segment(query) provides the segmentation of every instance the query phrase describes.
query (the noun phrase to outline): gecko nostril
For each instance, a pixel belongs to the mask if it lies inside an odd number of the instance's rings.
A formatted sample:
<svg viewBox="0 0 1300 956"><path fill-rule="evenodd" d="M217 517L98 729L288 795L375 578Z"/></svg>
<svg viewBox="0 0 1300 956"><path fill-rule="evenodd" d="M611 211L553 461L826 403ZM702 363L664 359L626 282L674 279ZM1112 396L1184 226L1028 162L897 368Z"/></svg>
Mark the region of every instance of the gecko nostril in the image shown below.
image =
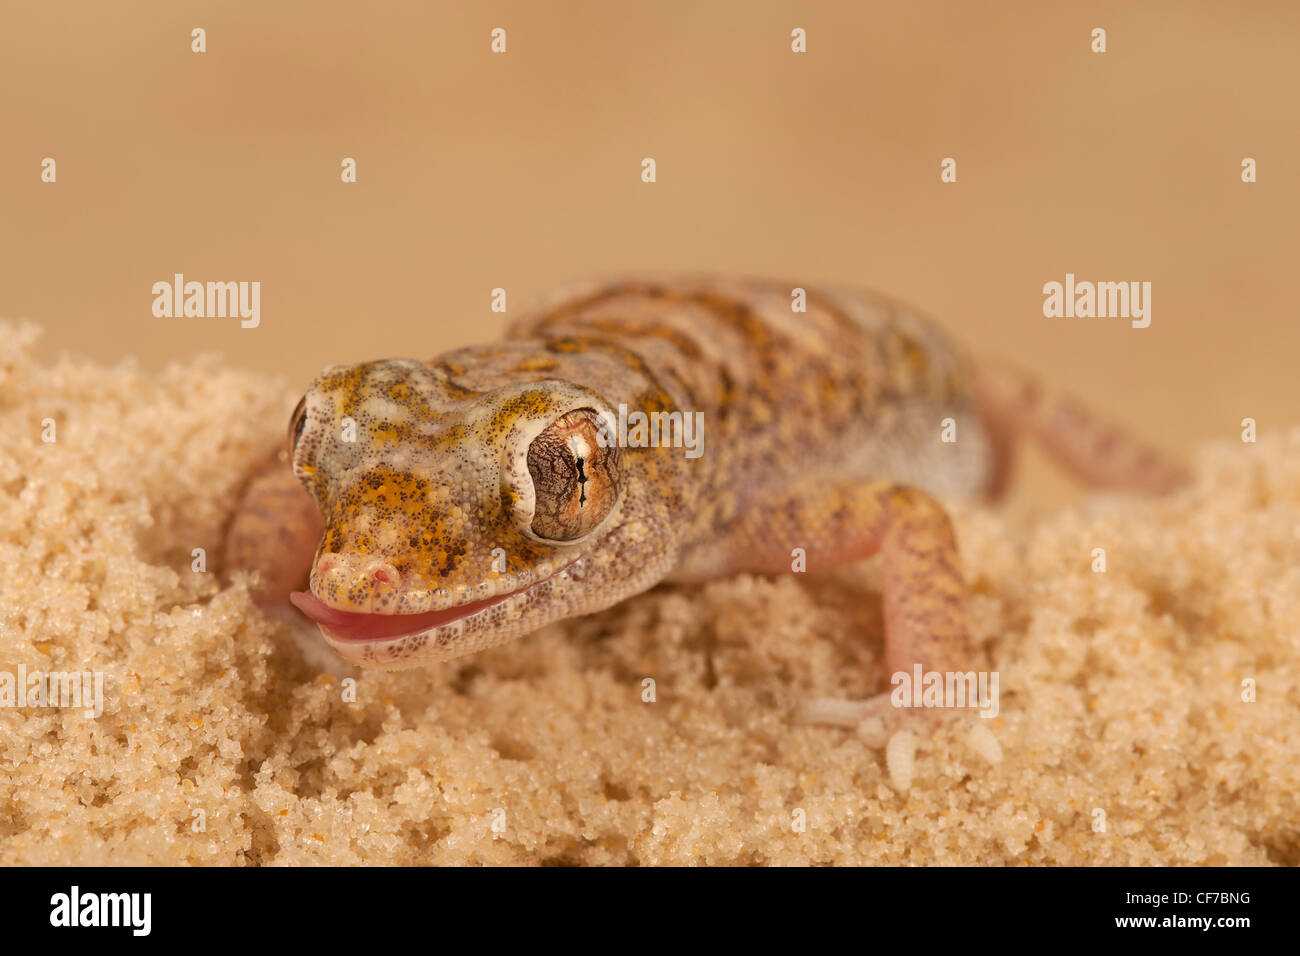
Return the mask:
<svg viewBox="0 0 1300 956"><path fill-rule="evenodd" d="M322 575L327 573L335 567L336 563L333 558L323 558L317 563L316 568L317 572Z"/></svg>
<svg viewBox="0 0 1300 956"><path fill-rule="evenodd" d="M380 564L373 567L370 571L370 577L375 584L391 587L395 587L400 583L401 577L395 568L388 564Z"/></svg>

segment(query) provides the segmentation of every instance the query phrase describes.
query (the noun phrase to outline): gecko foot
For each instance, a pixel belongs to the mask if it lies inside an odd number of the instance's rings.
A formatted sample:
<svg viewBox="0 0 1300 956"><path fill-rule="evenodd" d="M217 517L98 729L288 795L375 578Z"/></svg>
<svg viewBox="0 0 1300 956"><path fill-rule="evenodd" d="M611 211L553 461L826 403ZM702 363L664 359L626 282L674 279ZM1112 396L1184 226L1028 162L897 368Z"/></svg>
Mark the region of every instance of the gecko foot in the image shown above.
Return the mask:
<svg viewBox="0 0 1300 956"><path fill-rule="evenodd" d="M985 720L971 709L937 709L915 710L893 706L890 694L885 693L860 701L824 698L807 701L799 711L798 720L803 723L854 728L862 740L873 748L883 748L886 766L892 786L900 792L907 792L914 778L917 752L941 727L952 728L969 748L991 764L999 764L1002 758L1001 744Z"/></svg>

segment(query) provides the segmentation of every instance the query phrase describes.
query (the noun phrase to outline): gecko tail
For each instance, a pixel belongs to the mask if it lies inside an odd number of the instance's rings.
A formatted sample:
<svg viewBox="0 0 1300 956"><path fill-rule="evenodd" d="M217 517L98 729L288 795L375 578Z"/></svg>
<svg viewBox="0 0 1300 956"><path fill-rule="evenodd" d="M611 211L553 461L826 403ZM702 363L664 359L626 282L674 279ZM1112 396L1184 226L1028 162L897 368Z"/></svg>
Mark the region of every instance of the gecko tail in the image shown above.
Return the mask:
<svg viewBox="0 0 1300 956"><path fill-rule="evenodd" d="M995 464L987 491L990 497L1000 497L1009 482L1015 439L1028 433L1052 460L1086 486L1156 495L1169 493L1189 483L1189 473L1183 465L1113 422L1104 421L1071 395L1043 385L1039 379L1009 363L993 362L980 365L975 374L975 400L992 436Z"/></svg>

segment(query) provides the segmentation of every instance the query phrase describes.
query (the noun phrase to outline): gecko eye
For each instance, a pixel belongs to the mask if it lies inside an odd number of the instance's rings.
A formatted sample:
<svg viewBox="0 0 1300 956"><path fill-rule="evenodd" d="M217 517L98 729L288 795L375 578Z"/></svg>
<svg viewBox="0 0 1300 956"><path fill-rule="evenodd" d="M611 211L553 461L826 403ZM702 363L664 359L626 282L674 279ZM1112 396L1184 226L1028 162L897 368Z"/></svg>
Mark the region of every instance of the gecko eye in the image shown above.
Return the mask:
<svg viewBox="0 0 1300 956"><path fill-rule="evenodd" d="M535 503L530 529L536 537L553 541L573 541L590 533L611 513L618 501L622 480L620 449L615 445L603 446L599 440L602 420L593 409L578 409L560 417L531 441L527 452L526 465L533 484Z"/></svg>
<svg viewBox="0 0 1300 956"><path fill-rule="evenodd" d="M306 395L299 402L292 415L289 425L290 458L292 458L299 440L303 432L306 421Z"/></svg>

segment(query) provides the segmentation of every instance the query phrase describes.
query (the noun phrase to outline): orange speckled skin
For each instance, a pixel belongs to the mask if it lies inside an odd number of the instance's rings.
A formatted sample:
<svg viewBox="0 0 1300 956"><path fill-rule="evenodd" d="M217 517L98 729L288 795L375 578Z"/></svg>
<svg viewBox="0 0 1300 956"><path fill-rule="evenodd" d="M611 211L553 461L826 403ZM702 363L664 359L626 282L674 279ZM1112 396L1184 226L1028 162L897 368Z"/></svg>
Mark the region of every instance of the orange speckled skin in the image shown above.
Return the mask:
<svg viewBox="0 0 1300 956"><path fill-rule="evenodd" d="M398 359L329 368L309 388L293 473L319 503L327 525L311 575L311 591L329 606L348 611L413 614L506 595L506 600L422 634L367 642L329 641L342 655L359 663L392 669L457 656L518 637L557 619L599 610L666 579L695 579L746 569L788 568L793 547L829 561L862 557L862 540L878 548L888 504L879 481L900 482L941 494L971 494L987 486L993 465L988 434L974 410L967 362L937 328L882 297L806 288L806 311L792 311L792 283L676 278L581 285L557 292L512 325L507 343L461 349L427 362ZM703 412L703 454L690 459L681 447L623 448L621 495L613 512L591 536L569 546L540 541L526 532L529 504L512 479L532 438L564 413L587 407L616 416L620 403L630 411ZM945 417L958 423L960 442L939 440ZM843 493L871 482L876 491L865 497Z"/></svg>

